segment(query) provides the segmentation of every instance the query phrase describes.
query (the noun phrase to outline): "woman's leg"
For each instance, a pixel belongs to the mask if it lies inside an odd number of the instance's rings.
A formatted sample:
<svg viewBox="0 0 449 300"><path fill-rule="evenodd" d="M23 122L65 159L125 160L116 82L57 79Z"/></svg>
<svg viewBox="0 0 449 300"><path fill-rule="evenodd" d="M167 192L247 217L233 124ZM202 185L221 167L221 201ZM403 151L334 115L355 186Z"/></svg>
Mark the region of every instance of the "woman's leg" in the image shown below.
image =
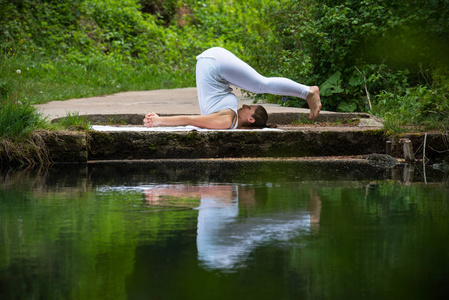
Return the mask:
<svg viewBox="0 0 449 300"><path fill-rule="evenodd" d="M229 82L230 84L254 93L267 93L279 95L292 96L306 99L309 94L309 87L286 78L278 77L272 77L268 78L261 75L250 66L238 58L233 54L227 50L222 48L218 48L214 51L214 55L220 66L220 72L223 78Z"/></svg>

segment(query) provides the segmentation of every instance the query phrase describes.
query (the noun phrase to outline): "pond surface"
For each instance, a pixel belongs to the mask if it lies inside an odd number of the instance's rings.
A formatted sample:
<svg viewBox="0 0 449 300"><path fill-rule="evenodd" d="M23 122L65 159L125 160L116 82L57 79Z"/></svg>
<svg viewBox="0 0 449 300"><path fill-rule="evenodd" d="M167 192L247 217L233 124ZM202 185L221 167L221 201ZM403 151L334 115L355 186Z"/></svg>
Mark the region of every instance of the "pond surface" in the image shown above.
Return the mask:
<svg viewBox="0 0 449 300"><path fill-rule="evenodd" d="M442 299L449 297L449 193L448 174L441 171L399 166L394 169L383 169L355 163L311 162L198 162L173 161L157 163L74 166L56 166L45 172L3 172L0 181L0 299Z"/></svg>

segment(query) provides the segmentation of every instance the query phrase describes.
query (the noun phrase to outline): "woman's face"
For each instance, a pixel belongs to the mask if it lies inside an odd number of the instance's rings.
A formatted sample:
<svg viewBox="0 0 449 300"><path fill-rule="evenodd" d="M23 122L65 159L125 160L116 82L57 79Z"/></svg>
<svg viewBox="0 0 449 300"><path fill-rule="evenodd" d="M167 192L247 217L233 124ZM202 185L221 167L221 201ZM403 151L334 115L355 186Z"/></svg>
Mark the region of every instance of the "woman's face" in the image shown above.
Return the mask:
<svg viewBox="0 0 449 300"><path fill-rule="evenodd" d="M248 123L252 123L254 122L254 118L252 117L255 112L256 108L257 110L258 105L247 105L243 104L241 108L238 109L238 115L239 123L241 124Z"/></svg>

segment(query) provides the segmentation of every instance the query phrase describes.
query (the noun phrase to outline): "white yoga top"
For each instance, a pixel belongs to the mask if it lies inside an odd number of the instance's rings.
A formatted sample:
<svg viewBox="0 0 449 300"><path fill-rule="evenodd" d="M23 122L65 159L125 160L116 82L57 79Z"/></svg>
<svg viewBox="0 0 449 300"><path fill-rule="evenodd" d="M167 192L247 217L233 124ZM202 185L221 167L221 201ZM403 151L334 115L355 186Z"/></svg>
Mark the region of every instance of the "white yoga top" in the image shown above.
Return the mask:
<svg viewBox="0 0 449 300"><path fill-rule="evenodd" d="M208 50L197 56L196 78L199 104L202 115L209 115L227 109L232 109L235 113L235 117L231 128L236 129L238 124L237 120L238 98L232 93L232 89L229 85L229 82L222 77L220 73L220 67L213 54L215 47Z"/></svg>

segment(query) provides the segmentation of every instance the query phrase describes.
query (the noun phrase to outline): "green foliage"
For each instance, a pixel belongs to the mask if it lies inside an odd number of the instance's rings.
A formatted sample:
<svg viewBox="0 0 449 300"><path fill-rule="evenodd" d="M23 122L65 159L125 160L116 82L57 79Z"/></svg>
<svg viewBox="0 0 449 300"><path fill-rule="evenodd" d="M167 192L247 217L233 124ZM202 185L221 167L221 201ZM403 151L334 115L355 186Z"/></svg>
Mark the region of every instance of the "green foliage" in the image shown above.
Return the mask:
<svg viewBox="0 0 449 300"><path fill-rule="evenodd" d="M246 37L250 36L252 41L258 39L269 31L267 26L261 23L257 9L259 2L254 0L240 2L229 5L227 0L209 1L146 1L128 0L124 1L80 0L67 2L57 1L24 0L5 4L0 25L1 66L6 69L19 68L23 70L23 85L24 95L34 103L43 103L48 101L115 93L119 91L183 87L195 85L195 56L211 46L223 46L241 55L244 59L249 58L243 47ZM6 72L0 75L0 91L7 91L9 79ZM164 17L167 12L173 14L170 18ZM264 0L262 4L270 1Z"/></svg>
<svg viewBox="0 0 449 300"><path fill-rule="evenodd" d="M272 7L267 18L273 28L277 43L279 59L274 58L270 67L277 68L277 72L310 85L313 84L322 86L322 100L324 109L332 110L337 109L351 111L356 107L358 111L367 111L376 95L386 92L396 94L410 87L426 84L423 73L432 74L436 68L448 68L449 57L446 50L449 42L448 34L449 12L449 1L432 1L424 6L421 1L387 1L383 0L365 1L293 1L285 0L277 7Z"/></svg>
<svg viewBox="0 0 449 300"><path fill-rule="evenodd" d="M62 118L58 121L58 125L59 124L65 128L69 129L80 130L89 130L91 125L90 122L87 118L87 116L80 116L78 112L69 113L71 112L67 113L66 117Z"/></svg>
<svg viewBox="0 0 449 300"><path fill-rule="evenodd" d="M47 129L50 127L47 121L28 101L20 100L19 93L11 94L0 97L0 165L27 167L39 165L40 166L48 165L50 161L45 143L39 135L32 133L37 129Z"/></svg>
<svg viewBox="0 0 449 300"><path fill-rule="evenodd" d="M418 86L411 88L405 89L397 93L393 93L385 91L379 94L371 112L385 118L385 125L386 129L395 132L405 131L409 125L419 129L430 130L449 131L449 77L437 71L432 80L431 87L427 86Z"/></svg>
<svg viewBox="0 0 449 300"><path fill-rule="evenodd" d="M1 82L0 87L0 138L19 137L25 137L29 135L32 130L40 128L45 128L47 123L45 118L40 115L32 105L21 96L20 82L21 70L17 70L15 74L10 74L10 76L17 75L17 82L11 78L10 80ZM11 86L15 88L11 93L9 90ZM17 87L13 85L17 83Z"/></svg>
<svg viewBox="0 0 449 300"><path fill-rule="evenodd" d="M394 1L380 0L319 0L243 1L221 0L208 1L178 0L82 0L64 1L22 0L0 3L0 60L2 71L0 75L0 92L3 97L12 91L11 72L21 68L23 97L34 104L48 101L115 93L121 91L195 86L195 56L211 46L222 46L235 53L265 76L283 76L308 85L321 86L323 109L327 110L375 112L383 116L381 108L394 107L399 98L413 95L414 107L435 113L421 113L431 119L445 119L445 113L440 106L431 106L445 100L441 91L448 81L440 80L439 87L430 82L438 70L447 70L449 66L449 0L431 0L424 5L418 0ZM301 99L290 99L281 105L306 106L306 102ZM279 96L260 95L274 102L279 102ZM418 87L429 91L416 97Z"/></svg>
<svg viewBox="0 0 449 300"><path fill-rule="evenodd" d="M177 8L180 3L176 0L140 0L139 2L141 6L141 10L142 12L151 14L156 16L161 23L165 25L169 25L172 21L176 19Z"/></svg>
<svg viewBox="0 0 449 300"><path fill-rule="evenodd" d="M320 95L325 96L330 96L333 94L340 93L344 91L341 87L341 72L337 71L327 80L320 87Z"/></svg>
<svg viewBox="0 0 449 300"><path fill-rule="evenodd" d="M21 101L17 101L13 98L8 96L1 101L0 116L0 137L4 138L7 137L15 137L26 136L33 130L39 128L46 128L46 121L40 114L36 112L36 109L27 102L23 103Z"/></svg>

